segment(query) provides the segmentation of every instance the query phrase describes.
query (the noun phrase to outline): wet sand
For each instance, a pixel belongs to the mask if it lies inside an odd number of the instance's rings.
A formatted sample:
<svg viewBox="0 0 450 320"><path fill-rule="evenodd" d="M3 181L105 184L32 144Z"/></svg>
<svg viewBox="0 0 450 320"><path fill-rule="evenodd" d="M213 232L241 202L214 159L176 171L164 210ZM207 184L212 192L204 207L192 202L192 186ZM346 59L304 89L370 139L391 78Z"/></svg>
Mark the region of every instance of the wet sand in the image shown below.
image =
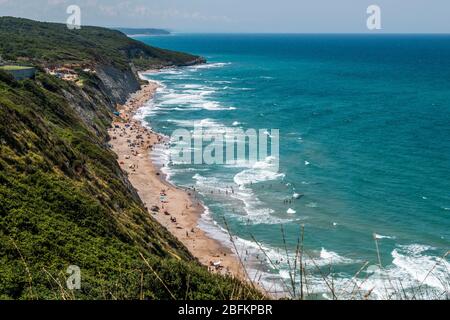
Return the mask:
<svg viewBox="0 0 450 320"><path fill-rule="evenodd" d="M121 168L128 173L129 180L138 192L140 197L153 217L187 247L191 254L212 271L224 274L229 274L246 280L245 272L239 260L230 248L226 247L216 240L208 237L206 233L198 227L199 220L204 212L204 208L200 202L196 201L194 191L184 190L176 187L165 181L163 175L150 159L153 146L164 142L164 138L141 125L141 121L133 118L137 110L153 97L158 84L150 83L142 86L141 90L132 95L125 105L119 107L120 117L116 117L109 132L112 148L117 155Z"/></svg>

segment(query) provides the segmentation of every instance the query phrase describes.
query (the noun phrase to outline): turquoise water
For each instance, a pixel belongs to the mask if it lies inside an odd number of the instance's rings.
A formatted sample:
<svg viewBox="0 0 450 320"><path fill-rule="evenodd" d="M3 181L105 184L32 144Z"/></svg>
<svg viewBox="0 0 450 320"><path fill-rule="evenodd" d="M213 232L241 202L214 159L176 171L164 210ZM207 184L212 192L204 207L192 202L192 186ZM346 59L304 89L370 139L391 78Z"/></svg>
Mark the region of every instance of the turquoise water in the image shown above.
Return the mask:
<svg viewBox="0 0 450 320"><path fill-rule="evenodd" d="M209 210L200 225L211 234L230 246L228 237L223 233L225 217L241 254L254 275L267 287L287 291L283 282L290 282L282 226L291 263L295 257L295 249L303 225L306 268L309 275L308 291L330 298L323 274L333 274L326 278L340 289L342 297L348 296L348 282L367 260L368 266L358 276L362 292L373 289L372 297L385 298L392 293L392 282L398 281L410 293L422 283L434 296L449 289L449 261L439 259L450 247L450 36L212 35L179 34L165 37L137 37L141 41L156 46L198 54L208 58L208 65L169 70L145 76L162 84L154 101L149 103L142 114L155 130L168 135L176 128L192 129L194 121L208 128L280 129L280 168L278 174L268 171L263 162L256 167L208 165L167 165L167 151L162 149L157 157L172 182L183 187L195 186ZM383 271L372 267L378 263L377 242ZM305 196L285 203L295 192ZM266 253L261 253L253 238L258 240Z"/></svg>

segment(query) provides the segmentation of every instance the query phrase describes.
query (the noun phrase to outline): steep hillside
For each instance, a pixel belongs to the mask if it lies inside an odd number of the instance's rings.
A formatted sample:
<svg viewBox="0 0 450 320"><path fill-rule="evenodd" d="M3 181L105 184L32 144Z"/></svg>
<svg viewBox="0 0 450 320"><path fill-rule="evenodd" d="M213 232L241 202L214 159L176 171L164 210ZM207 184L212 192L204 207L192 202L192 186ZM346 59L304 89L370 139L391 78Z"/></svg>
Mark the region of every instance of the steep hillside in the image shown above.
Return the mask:
<svg viewBox="0 0 450 320"><path fill-rule="evenodd" d="M254 298L261 296L248 286L236 280L211 274L194 259L185 248L148 214L137 194L118 165L115 156L108 147L107 129L111 122L111 112L117 103L134 90L134 86L126 86L118 92L122 82L139 82L133 72L136 56L130 48L138 48L145 65L155 67L172 64L185 64L203 60L197 57L151 48L126 38L121 33L99 28L84 28L79 31L68 31L76 41L59 42L64 36L64 26L10 18L0 18L0 55L9 60L25 59L38 68L36 79L16 82L8 73L0 72L0 299L200 299ZM62 64L70 61L91 63L98 72L94 74L82 73L83 85L60 79L43 71L48 62ZM66 290L66 270L69 265L80 266L82 274L82 289L75 291ZM63 34L54 34L57 29ZM100 39L107 34L108 39Z"/></svg>
<svg viewBox="0 0 450 320"><path fill-rule="evenodd" d="M79 30L69 30L66 25L53 23L40 23L31 20L7 17L0 17L0 50L4 59L13 60L19 59L26 60L30 59L34 62L38 62L42 64L67 63L92 63L96 65L111 65L125 70L131 61L140 68L167 66L172 65L189 65L204 61L202 58L183 53L166 50L148 46L140 42L127 37L119 31L97 27L83 27Z"/></svg>

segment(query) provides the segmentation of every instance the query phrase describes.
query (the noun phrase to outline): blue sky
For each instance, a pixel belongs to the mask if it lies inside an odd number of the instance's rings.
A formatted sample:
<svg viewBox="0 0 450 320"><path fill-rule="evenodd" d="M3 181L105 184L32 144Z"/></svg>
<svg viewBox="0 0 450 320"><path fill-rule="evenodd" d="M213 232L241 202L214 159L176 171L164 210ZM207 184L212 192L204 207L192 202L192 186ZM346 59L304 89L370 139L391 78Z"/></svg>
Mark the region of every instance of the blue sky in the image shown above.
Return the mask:
<svg viewBox="0 0 450 320"><path fill-rule="evenodd" d="M292 32L298 33L333 32L353 33L370 32L366 27L367 7L373 4L380 6L382 15L382 30L375 32L402 33L450 33L450 0L249 0L104 0L0 0L0 16L7 15L24 17L44 21L66 22L66 7L72 4L79 5L82 11L82 24L88 25L134 27L159 27L181 32Z"/></svg>

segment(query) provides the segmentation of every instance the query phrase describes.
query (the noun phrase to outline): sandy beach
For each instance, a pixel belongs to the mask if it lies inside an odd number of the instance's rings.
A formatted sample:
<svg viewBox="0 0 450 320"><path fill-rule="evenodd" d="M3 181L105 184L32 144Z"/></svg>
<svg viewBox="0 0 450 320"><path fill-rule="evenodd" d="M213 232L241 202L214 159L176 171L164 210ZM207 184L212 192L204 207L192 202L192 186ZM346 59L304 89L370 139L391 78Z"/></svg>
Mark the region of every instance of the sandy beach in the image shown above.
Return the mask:
<svg viewBox="0 0 450 320"><path fill-rule="evenodd" d="M134 186L151 215L180 241L184 244L191 253L195 257L212 271L224 274L229 274L242 279L246 278L245 272L238 259L231 249L224 246L216 240L212 239L202 230L198 227L198 223L204 210L202 204L195 200L195 196L192 191L180 189L165 181L163 175L151 160L151 154L154 146L164 142L164 138L141 124L140 120L134 119L135 112L152 98L157 88L157 84L150 83L142 86L141 90L132 95L125 105L119 107L120 116L116 117L109 132L112 148L117 155L121 168L128 173L129 180Z"/></svg>

